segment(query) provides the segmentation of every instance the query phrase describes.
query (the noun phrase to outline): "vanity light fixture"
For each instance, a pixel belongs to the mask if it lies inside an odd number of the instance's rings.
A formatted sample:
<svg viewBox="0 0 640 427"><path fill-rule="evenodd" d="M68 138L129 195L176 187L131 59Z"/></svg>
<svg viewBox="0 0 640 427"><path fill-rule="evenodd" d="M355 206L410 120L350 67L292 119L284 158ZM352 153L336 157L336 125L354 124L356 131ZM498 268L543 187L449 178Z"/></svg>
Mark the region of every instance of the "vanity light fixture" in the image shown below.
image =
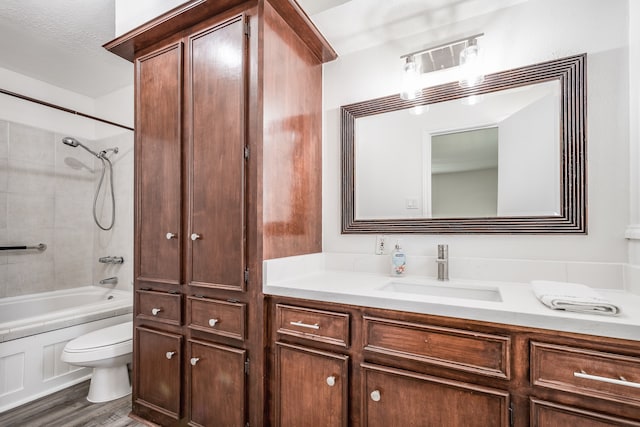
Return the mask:
<svg viewBox="0 0 640 427"><path fill-rule="evenodd" d="M400 97L404 100L415 100L421 93L420 75L459 66L461 74L459 82L461 87L471 87L484 81L481 63L481 52L476 41L485 34L480 33L474 35L402 55L400 58L405 60L402 86Z"/></svg>

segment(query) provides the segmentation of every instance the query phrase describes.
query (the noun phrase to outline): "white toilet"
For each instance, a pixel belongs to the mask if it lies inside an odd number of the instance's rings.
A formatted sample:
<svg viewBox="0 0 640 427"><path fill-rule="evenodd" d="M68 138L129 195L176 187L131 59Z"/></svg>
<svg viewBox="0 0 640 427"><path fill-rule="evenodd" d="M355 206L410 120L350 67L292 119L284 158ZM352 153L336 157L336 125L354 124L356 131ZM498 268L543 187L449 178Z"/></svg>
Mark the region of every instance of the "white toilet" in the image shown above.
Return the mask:
<svg viewBox="0 0 640 427"><path fill-rule="evenodd" d="M94 403L110 401L127 395L131 393L131 388L127 366L132 360L132 350L133 322L129 321L88 333L72 340L66 344L61 356L61 360L71 365L94 368L87 400Z"/></svg>

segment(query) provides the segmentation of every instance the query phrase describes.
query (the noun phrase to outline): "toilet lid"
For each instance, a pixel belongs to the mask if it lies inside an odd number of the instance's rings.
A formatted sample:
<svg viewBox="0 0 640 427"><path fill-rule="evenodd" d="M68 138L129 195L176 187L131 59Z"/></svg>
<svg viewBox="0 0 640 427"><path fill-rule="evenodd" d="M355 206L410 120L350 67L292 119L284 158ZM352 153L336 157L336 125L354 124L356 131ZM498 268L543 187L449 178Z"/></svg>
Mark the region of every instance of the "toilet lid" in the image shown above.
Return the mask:
<svg viewBox="0 0 640 427"><path fill-rule="evenodd" d="M65 345L65 351L75 352L84 351L101 347L112 346L124 342L132 340L133 332L133 322L127 322L91 332L74 339Z"/></svg>

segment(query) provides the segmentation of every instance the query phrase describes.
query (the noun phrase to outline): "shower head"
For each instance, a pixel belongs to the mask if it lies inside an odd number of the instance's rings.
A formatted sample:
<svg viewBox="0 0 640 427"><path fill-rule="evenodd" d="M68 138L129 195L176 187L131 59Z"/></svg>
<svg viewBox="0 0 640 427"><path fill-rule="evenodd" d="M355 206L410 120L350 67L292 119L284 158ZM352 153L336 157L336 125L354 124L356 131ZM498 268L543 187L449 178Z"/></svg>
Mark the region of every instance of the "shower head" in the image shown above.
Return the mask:
<svg viewBox="0 0 640 427"><path fill-rule="evenodd" d="M63 143L67 145L73 147L77 147L79 144L79 140L78 142L75 138L69 137L64 137L62 140Z"/></svg>
<svg viewBox="0 0 640 427"><path fill-rule="evenodd" d="M97 153L87 147L76 139L72 137L65 137L61 140L64 144L72 147L76 147L80 146L81 147L90 153L99 158L101 158L101 156Z"/></svg>

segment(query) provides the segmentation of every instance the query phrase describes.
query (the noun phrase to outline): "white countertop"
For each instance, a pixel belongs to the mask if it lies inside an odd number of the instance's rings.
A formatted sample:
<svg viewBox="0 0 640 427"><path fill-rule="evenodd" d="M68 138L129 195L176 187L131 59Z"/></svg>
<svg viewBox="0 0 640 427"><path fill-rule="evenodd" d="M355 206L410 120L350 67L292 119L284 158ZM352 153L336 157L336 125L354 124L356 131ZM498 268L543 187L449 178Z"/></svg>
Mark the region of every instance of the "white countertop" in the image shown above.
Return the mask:
<svg viewBox="0 0 640 427"><path fill-rule="evenodd" d="M441 286L447 286L447 282L438 282L432 277L409 275L401 278L397 278L369 272L347 271L326 269L323 253L264 261L263 294L403 311L468 319L545 329L640 341L640 296L619 290L601 289L596 290L606 299L620 307L621 313L616 316L576 313L549 309L537 300L529 284L523 283L492 281L452 280L450 285L468 288L495 289L500 292L501 302L385 291L380 289L391 282Z"/></svg>

